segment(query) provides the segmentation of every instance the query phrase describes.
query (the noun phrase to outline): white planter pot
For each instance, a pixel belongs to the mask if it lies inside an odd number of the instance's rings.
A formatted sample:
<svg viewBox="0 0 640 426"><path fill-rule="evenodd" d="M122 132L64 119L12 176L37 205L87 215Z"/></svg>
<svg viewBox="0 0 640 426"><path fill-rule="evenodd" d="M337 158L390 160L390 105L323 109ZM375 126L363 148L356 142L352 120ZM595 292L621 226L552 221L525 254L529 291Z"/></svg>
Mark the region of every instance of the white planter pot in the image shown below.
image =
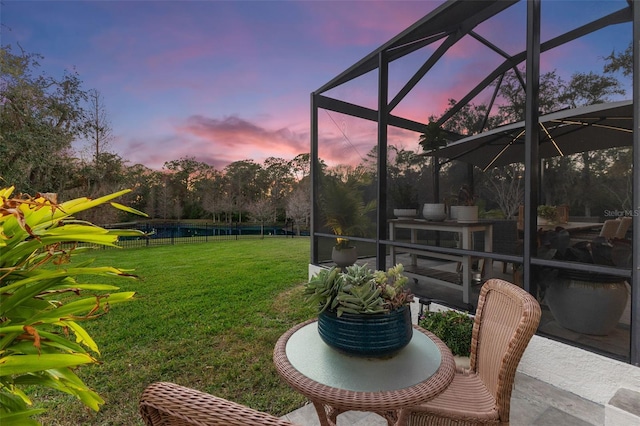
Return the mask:
<svg viewBox="0 0 640 426"><path fill-rule="evenodd" d="M395 209L394 208L393 213L397 218L402 219L412 219L416 217L417 215L417 209Z"/></svg>
<svg viewBox="0 0 640 426"><path fill-rule="evenodd" d="M450 219L453 220L457 220L458 218L458 207L460 207L456 205L454 206L450 206Z"/></svg>
<svg viewBox="0 0 640 426"><path fill-rule="evenodd" d="M445 203L425 203L423 207L423 217L430 221L442 221L446 219L447 215L445 209Z"/></svg>
<svg viewBox="0 0 640 426"><path fill-rule="evenodd" d="M457 214L458 216L457 221L460 223L474 223L478 222L478 206L457 206Z"/></svg>

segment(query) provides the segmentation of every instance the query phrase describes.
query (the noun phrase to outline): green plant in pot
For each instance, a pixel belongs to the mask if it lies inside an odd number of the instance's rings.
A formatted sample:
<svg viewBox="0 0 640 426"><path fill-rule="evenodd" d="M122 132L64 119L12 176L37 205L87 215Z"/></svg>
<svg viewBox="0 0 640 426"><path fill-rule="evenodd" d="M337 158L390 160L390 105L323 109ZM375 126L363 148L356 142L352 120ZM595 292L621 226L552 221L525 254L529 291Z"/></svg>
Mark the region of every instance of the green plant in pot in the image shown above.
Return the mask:
<svg viewBox="0 0 640 426"><path fill-rule="evenodd" d="M442 340L451 350L454 355L464 357L470 356L472 332L474 319L465 313L452 310L442 311L426 312L418 319L418 324L423 328L430 331Z"/></svg>
<svg viewBox="0 0 640 426"><path fill-rule="evenodd" d="M3 426L39 424L32 417L45 410L33 408L31 398L38 397L38 387L47 387L73 395L89 408L97 411L104 402L101 397L87 386L76 373L79 366L98 363L98 346L81 324L107 313L109 307L132 299L134 292L118 292L116 286L85 281L88 276L134 278L130 272L112 267L93 267L90 260L75 264L72 259L75 254L90 249L77 244L117 247L118 236L144 236L141 231L105 229L84 221L74 219L73 215L105 203L130 213L143 214L111 201L130 191L126 190L95 199L79 198L58 204L51 196L13 195L14 187L0 189L0 422Z"/></svg>
<svg viewBox="0 0 640 426"><path fill-rule="evenodd" d="M391 198L395 207L393 211L394 215L399 218L413 218L417 215L418 197L415 183L408 182L407 177L400 177L391 187Z"/></svg>
<svg viewBox="0 0 640 426"><path fill-rule="evenodd" d="M413 296L407 285L408 278L403 274L403 266L399 264L385 271L374 271L366 265L350 265L344 272L335 267L327 270L322 270L313 276L305 286L304 292L305 302L318 309L318 328L321 338L329 345L336 349L353 355L379 357L392 355L408 344L412 335L411 314L409 304L413 300Z"/></svg>
<svg viewBox="0 0 640 426"><path fill-rule="evenodd" d="M456 208L457 212L456 216L459 223L474 223L478 221L478 207L475 203L475 197L470 186L464 183L461 187L458 193L458 205Z"/></svg>
<svg viewBox="0 0 640 426"><path fill-rule="evenodd" d="M584 334L607 335L616 327L627 304L629 292L626 281L623 277L607 274L580 271L573 269L539 268L538 277L543 296L557 322L563 327ZM582 241L572 245L567 231L560 228L554 231L544 231L539 233L540 246L537 254L543 258L627 268L631 266L632 243L628 240L617 239L609 240L603 237L597 237L590 241Z"/></svg>

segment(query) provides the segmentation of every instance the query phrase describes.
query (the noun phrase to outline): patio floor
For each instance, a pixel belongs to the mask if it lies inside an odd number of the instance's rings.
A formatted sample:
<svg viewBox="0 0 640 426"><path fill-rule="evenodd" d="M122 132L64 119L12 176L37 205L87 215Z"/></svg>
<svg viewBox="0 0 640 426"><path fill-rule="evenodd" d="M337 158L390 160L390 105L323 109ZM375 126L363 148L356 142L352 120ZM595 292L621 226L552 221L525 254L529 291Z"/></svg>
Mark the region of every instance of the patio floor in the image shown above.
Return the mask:
<svg viewBox="0 0 640 426"><path fill-rule="evenodd" d="M543 426L599 426L604 425L604 407L526 375L517 373L511 403L510 425L515 426L526 426L530 425ZM387 424L383 418L371 413L358 412L352 411L338 416L338 426L382 426ZM301 426L319 426L319 422L313 405L309 404L283 417L285 419Z"/></svg>

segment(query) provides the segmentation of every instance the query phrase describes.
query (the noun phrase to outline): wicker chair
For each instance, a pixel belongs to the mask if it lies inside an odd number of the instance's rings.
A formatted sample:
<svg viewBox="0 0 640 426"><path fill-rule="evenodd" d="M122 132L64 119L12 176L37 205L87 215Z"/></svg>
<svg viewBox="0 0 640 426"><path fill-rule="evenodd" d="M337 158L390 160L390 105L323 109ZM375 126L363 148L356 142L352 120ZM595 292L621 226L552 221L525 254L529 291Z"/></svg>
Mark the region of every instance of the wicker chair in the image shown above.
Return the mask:
<svg viewBox="0 0 640 426"><path fill-rule="evenodd" d="M604 237L608 239L615 237L618 230L620 226L621 221L618 219L611 219L605 221L600 231L599 236Z"/></svg>
<svg viewBox="0 0 640 426"><path fill-rule="evenodd" d="M623 239L626 238L626 235L632 223L633 219L632 217L624 217L620 218L620 224L618 228L614 237L619 239Z"/></svg>
<svg viewBox="0 0 640 426"><path fill-rule="evenodd" d="M207 426L223 425L228 426L249 426L260 425L289 426L293 424L273 416L221 398L189 388L172 383L164 382L156 382L146 387L139 404L140 413L147 426L190 426L194 425Z"/></svg>
<svg viewBox="0 0 640 426"><path fill-rule="evenodd" d="M525 350L540 321L541 311L537 300L524 290L506 281L498 279L489 279L483 286L480 293L472 335L472 344L469 370L457 372L450 386L441 394L428 402L411 409L409 425L509 425L510 402L516 369Z"/></svg>
<svg viewBox="0 0 640 426"><path fill-rule="evenodd" d="M569 220L569 206L567 205L560 205L556 207L558 221L561 223L567 223Z"/></svg>

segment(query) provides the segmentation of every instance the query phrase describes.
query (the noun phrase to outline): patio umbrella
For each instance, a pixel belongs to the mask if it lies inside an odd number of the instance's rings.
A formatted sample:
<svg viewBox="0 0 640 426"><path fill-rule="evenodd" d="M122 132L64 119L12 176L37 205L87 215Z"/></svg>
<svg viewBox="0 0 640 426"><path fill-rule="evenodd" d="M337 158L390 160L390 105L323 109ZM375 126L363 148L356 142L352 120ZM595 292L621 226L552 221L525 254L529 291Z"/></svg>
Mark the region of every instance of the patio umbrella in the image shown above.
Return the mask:
<svg viewBox="0 0 640 426"><path fill-rule="evenodd" d="M539 157L545 158L616 147L631 146L633 142L633 101L627 100L617 102L598 104L572 109L562 110L539 117ZM458 160L473 164L483 169L519 162L524 162L525 122L521 121L462 139L438 150L425 154L451 160Z"/></svg>

